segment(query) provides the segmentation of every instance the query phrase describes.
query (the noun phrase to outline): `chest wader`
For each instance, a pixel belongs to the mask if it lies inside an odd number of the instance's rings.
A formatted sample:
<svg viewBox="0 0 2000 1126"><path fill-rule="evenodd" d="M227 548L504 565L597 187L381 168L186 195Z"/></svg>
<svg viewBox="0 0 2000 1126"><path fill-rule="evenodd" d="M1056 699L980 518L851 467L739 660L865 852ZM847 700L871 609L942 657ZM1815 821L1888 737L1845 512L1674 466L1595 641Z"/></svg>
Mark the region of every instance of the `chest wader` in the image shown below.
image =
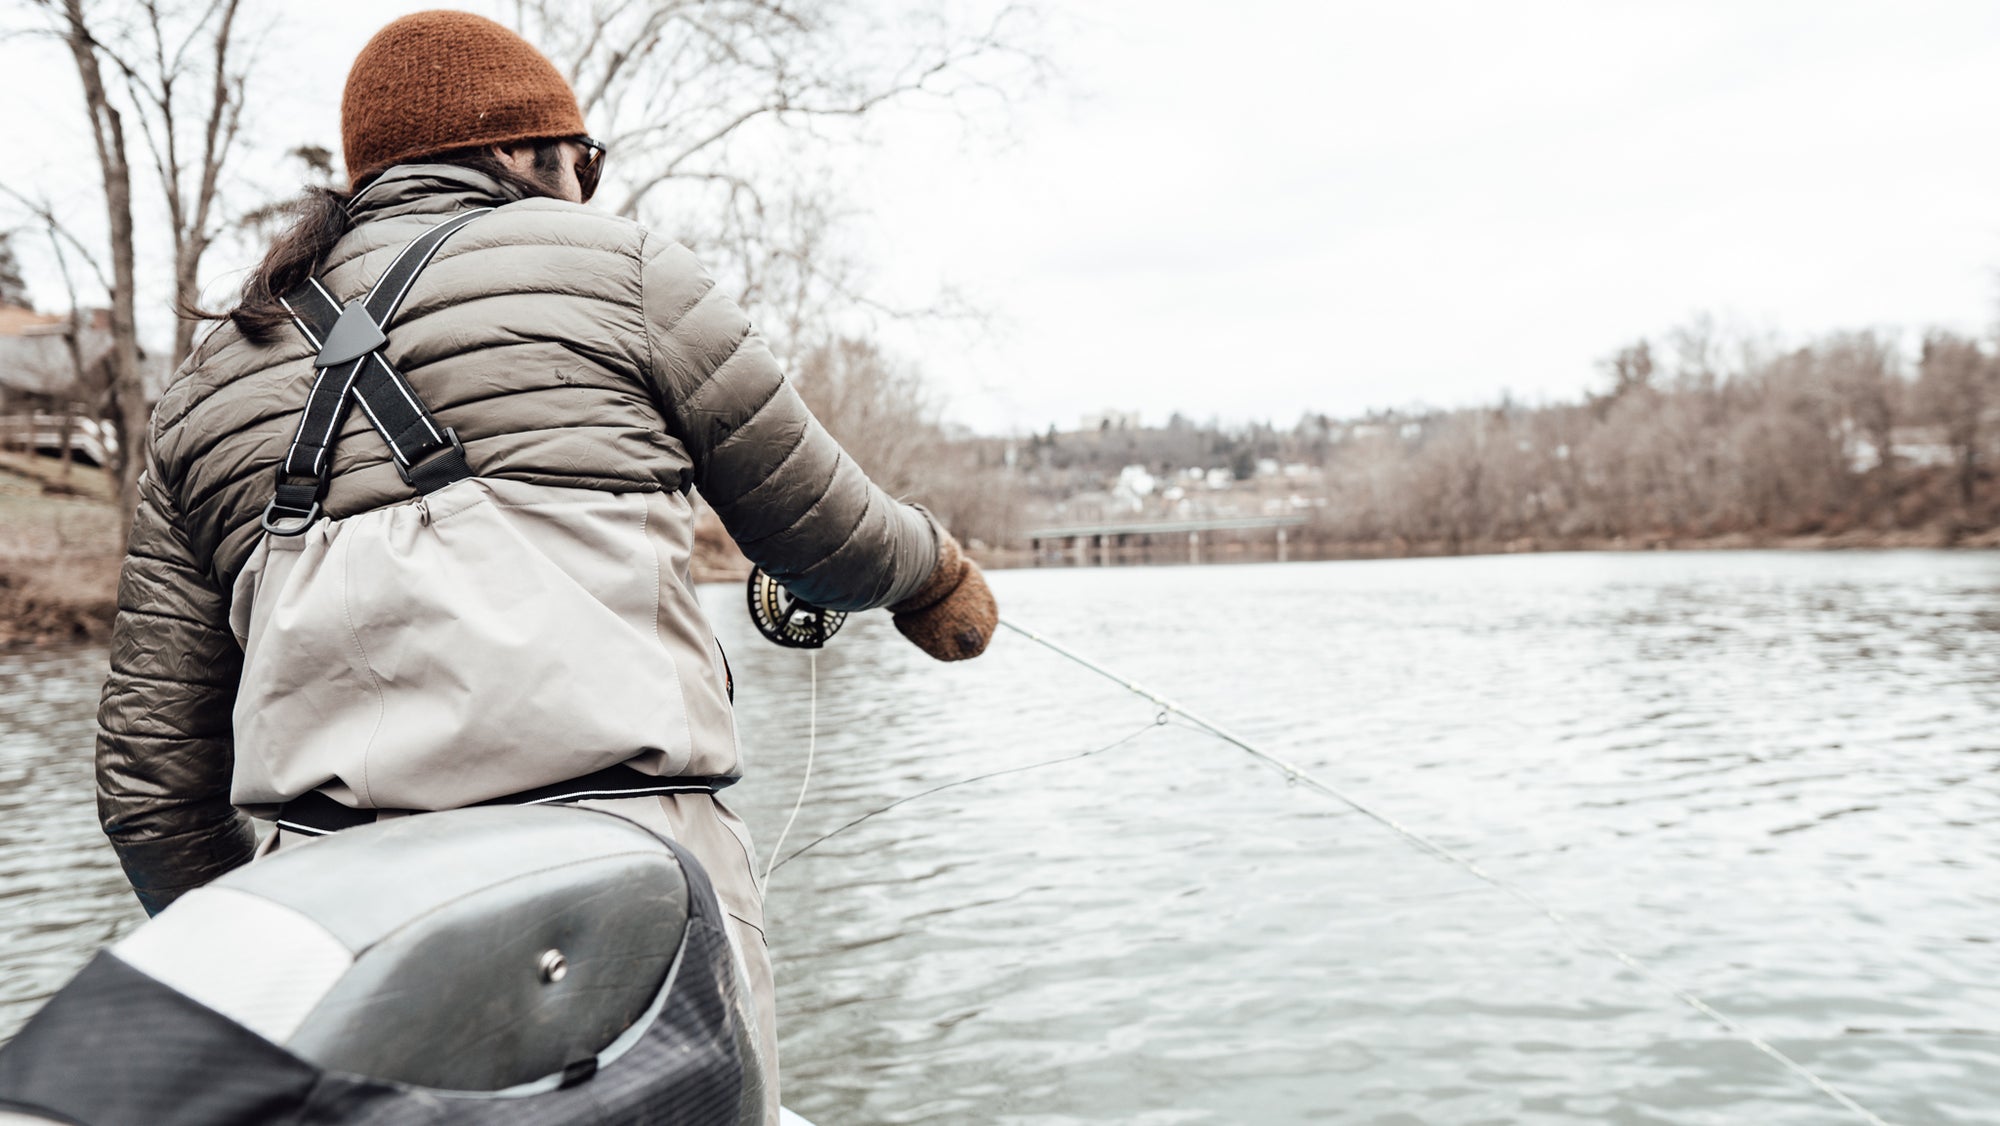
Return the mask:
<svg viewBox="0 0 2000 1126"><path fill-rule="evenodd" d="M274 495L263 513L262 528L275 536L297 536L317 521L332 474L332 454L351 403L359 402L374 428L382 436L404 481L423 496L473 475L455 431L440 426L404 378L383 355L387 327L419 275L445 241L491 209L465 211L433 227L405 247L366 297L343 308L314 277L281 299L302 335L318 352L314 360L316 376L294 439L278 469Z"/></svg>
<svg viewBox="0 0 2000 1126"><path fill-rule="evenodd" d="M285 829L329 838L278 852L197 889L89 964L0 1051L0 1119L12 1110L79 1126L248 1126L273 1122L381 1126L733 1125L762 1122L764 1097L755 1019L725 915L706 872L684 846L610 813L562 808L469 808L382 820L312 791L280 808ZM426 500L459 484L458 508L471 528L502 527L506 515L471 470L456 434L439 423L383 353L388 322L443 241L485 213L459 213L407 245L368 296L343 309L315 279L285 297L300 330L318 351L312 393L263 518L262 568L270 568L271 545L384 555L410 536L409 514L377 509L339 522L322 518L333 451L349 405L357 401L387 443L402 478ZM251 711L278 709L338 673L309 635L270 625L297 606L258 607L245 664ZM658 777L615 766L476 804L514 807L713 788L731 779ZM408 586L455 562L451 551L485 543L477 535L420 544L401 560ZM359 563L281 563L265 594L274 602ZM336 586L336 598L308 592L309 610L331 601L350 623L371 613L402 629L408 604L345 606L369 593ZM257 639L267 639L289 684L257 681ZM418 601L449 602L459 583L418 592ZM239 769L248 751L238 704ZM307 702L330 725L336 710ZM529 582L559 582L546 567ZM531 566L512 557L486 566Z"/></svg>
<svg viewBox="0 0 2000 1126"><path fill-rule="evenodd" d="M646 497L477 478L455 431L442 425L385 353L390 322L444 242L492 209L457 213L405 246L366 296L344 307L314 278L283 297L299 332L315 350L313 383L260 523L266 534L232 590L232 624L246 655L236 708L237 759L232 799L295 832L319 836L376 820L380 814L491 804L556 804L586 799L715 792L736 778L697 770L699 747L734 738L690 726L674 655L663 647L657 622L663 565L649 536L679 522L648 517ZM332 520L323 512L337 444L351 407L358 403L418 500ZM649 754L647 772L627 762Z"/></svg>

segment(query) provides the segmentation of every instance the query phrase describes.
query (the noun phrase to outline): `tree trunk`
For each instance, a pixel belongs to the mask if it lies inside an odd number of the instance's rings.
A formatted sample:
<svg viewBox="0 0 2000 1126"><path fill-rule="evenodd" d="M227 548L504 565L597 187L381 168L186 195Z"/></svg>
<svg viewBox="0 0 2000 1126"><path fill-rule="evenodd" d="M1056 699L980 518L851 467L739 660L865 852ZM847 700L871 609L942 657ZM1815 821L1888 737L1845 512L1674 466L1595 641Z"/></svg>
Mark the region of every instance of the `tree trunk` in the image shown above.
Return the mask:
<svg viewBox="0 0 2000 1126"><path fill-rule="evenodd" d="M110 354L113 390L120 416L119 503L122 531L128 539L138 499L137 481L145 460L150 411L140 372L135 309L135 263L131 181L122 118L108 98L93 37L85 21L81 0L63 0L66 39L78 68L102 174L109 229L112 272L110 327L112 342Z"/></svg>
<svg viewBox="0 0 2000 1126"><path fill-rule="evenodd" d="M213 67L199 178L191 208L185 209L176 231L175 298L177 312L194 308L200 302L199 265L211 243L210 219L219 191L221 174L237 133L243 97L241 82L232 89L229 70L234 24L240 0L229 0L221 6L220 20L213 38ZM183 314L176 319L174 344L168 370L176 371L191 353L198 323ZM178 198L179 183L163 185L170 197Z"/></svg>
<svg viewBox="0 0 2000 1126"><path fill-rule="evenodd" d="M75 401L65 401L63 405L63 414L59 437L59 447L62 464L59 479L62 485L67 486L71 480L74 459L72 448L77 414Z"/></svg>

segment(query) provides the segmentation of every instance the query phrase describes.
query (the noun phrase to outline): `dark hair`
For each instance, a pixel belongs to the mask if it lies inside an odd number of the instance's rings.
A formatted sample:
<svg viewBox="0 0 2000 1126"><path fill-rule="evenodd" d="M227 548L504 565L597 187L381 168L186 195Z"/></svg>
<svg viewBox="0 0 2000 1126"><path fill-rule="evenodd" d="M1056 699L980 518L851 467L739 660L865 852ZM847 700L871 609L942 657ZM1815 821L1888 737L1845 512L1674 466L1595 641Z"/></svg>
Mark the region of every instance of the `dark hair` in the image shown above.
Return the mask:
<svg viewBox="0 0 2000 1126"><path fill-rule="evenodd" d="M352 228L351 201L377 179L380 173L367 177L348 192L326 187L309 187L287 209L294 217L292 224L272 241L263 259L245 280L237 306L221 313L184 303L176 309L180 316L193 320L231 320L247 339L265 344L292 321L280 298L320 270L333 246ZM490 146L462 149L406 160L397 163L449 163L484 173L527 198L556 196L561 166L560 140L534 141L533 176L518 174L495 155Z"/></svg>

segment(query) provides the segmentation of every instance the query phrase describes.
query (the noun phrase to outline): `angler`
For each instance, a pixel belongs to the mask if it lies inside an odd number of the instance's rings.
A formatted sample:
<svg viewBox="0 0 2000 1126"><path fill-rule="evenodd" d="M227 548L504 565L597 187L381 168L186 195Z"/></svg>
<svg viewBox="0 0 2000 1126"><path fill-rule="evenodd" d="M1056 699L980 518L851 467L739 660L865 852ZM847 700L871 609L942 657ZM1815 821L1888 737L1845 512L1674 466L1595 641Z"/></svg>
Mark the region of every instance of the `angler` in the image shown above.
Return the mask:
<svg viewBox="0 0 2000 1126"><path fill-rule="evenodd" d="M149 913L251 860L254 837L246 815L277 822L266 851L393 815L526 800L569 801L617 813L679 843L707 871L752 988L770 1121L777 1109L775 1017L750 836L717 794L740 774L726 662L691 588L692 487L698 487L748 556L805 602L839 611L888 606L904 636L942 661L978 656L998 621L984 578L933 518L882 493L813 419L748 321L680 244L587 206L606 161L563 77L530 45L495 22L439 10L394 20L365 46L347 78L340 120L349 191L313 190L159 403L119 601L96 756L101 822Z"/></svg>

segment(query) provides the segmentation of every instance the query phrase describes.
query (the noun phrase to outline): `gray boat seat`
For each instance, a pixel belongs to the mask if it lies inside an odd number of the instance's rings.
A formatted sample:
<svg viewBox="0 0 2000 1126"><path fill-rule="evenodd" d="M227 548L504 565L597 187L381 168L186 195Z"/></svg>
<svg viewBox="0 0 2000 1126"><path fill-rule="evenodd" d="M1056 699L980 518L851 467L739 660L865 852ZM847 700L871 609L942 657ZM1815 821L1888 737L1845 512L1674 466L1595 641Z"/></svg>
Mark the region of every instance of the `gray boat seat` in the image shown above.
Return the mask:
<svg viewBox="0 0 2000 1126"><path fill-rule="evenodd" d="M189 894L113 949L115 956L299 1056L327 1070L448 1090L493 1091L543 1081L602 1051L643 1018L662 995L689 918L688 882L672 852L648 830L608 814L566 807L484 807L384 820L283 849Z"/></svg>

